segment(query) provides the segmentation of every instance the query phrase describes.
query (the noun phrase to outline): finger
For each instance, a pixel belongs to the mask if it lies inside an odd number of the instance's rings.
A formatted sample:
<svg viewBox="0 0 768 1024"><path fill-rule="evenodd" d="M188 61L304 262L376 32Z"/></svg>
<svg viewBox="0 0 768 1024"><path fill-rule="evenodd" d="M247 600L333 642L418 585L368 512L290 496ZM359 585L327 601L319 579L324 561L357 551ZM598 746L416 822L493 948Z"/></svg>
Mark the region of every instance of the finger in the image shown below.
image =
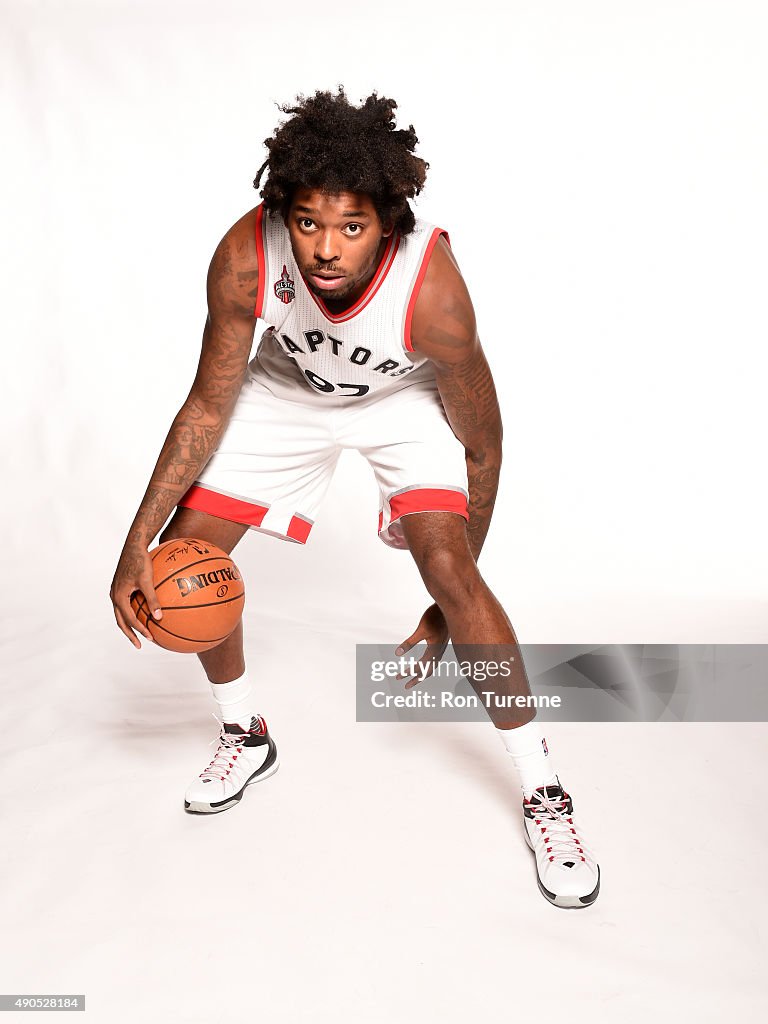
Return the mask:
<svg viewBox="0 0 768 1024"><path fill-rule="evenodd" d="M419 675L415 677L405 685L405 689L410 689L429 678L434 673L439 656L435 657L436 648L431 652L428 650L418 663L425 667L419 670Z"/></svg>
<svg viewBox="0 0 768 1024"><path fill-rule="evenodd" d="M410 681L406 689L416 684L433 673L434 669L434 653L439 649L439 645L433 644L428 644L427 649L415 664L413 672L398 675L394 678L399 681L406 680ZM425 671L428 666L429 671Z"/></svg>
<svg viewBox="0 0 768 1024"><path fill-rule="evenodd" d="M433 675L439 662L440 662L447 647L448 640L442 637L435 639L429 640L427 648L423 655L419 660L418 664L425 667L419 670L419 675L406 684L405 688L409 689Z"/></svg>
<svg viewBox="0 0 768 1024"><path fill-rule="evenodd" d="M116 604L112 606L117 624L120 629L137 649L141 648L140 642L133 632L126 626L121 613Z"/></svg>
<svg viewBox="0 0 768 1024"><path fill-rule="evenodd" d="M421 634L419 628L405 640L395 649L395 655L400 656L406 653L419 643L425 641L427 638Z"/></svg>
<svg viewBox="0 0 768 1024"><path fill-rule="evenodd" d="M420 676L415 676L414 673L420 672L420 668L416 667L424 663L425 654L417 660L414 667L411 671L394 676L396 681L401 681L407 679L420 678Z"/></svg>
<svg viewBox="0 0 768 1024"><path fill-rule="evenodd" d="M162 619L162 610L160 604L154 589L153 578L151 574L144 573L139 579L139 586L145 597L151 615L157 620Z"/></svg>
<svg viewBox="0 0 768 1024"><path fill-rule="evenodd" d="M124 614L127 624L133 629L138 630L148 641L153 641L153 637L147 626L143 623L141 621L133 611L132 605L128 604L128 613Z"/></svg>
<svg viewBox="0 0 768 1024"><path fill-rule="evenodd" d="M417 637L417 634L413 634L408 640L404 641L402 645L395 650L397 655L405 654L414 648L414 647L423 642L429 643L428 637ZM394 679L399 680L406 678L410 678L410 673L403 674L398 674Z"/></svg>
<svg viewBox="0 0 768 1024"><path fill-rule="evenodd" d="M130 600L121 600L118 605L124 620L129 627L138 631L147 639L151 641L154 640L147 626L140 621L134 612L133 607ZM142 591L133 591L139 595L139 599L143 601L144 596Z"/></svg>

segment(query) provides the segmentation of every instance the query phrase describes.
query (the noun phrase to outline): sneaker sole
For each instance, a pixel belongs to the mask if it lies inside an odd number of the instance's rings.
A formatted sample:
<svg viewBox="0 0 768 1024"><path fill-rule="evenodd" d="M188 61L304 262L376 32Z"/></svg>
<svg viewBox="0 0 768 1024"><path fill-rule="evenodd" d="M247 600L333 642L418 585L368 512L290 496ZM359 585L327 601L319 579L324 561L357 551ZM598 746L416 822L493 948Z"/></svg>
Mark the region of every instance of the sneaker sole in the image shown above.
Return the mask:
<svg viewBox="0 0 768 1024"><path fill-rule="evenodd" d="M538 874L538 868L536 867L537 882L540 891L545 898L553 905L563 909L582 909L592 905L598 897L600 888L600 869L597 865L598 877L597 883L593 891L586 896L580 897L572 895L560 896L551 892L544 887ZM535 850L531 842L526 829L524 827L524 834L527 844L535 855Z"/></svg>
<svg viewBox="0 0 768 1024"><path fill-rule="evenodd" d="M271 764L267 764L250 778L246 782L241 789L231 797L223 801L211 804L200 801L184 801L184 808L187 813L194 814L206 814L219 813L233 807L241 800L246 788L250 785L263 780L273 775L278 770L280 763L277 755Z"/></svg>

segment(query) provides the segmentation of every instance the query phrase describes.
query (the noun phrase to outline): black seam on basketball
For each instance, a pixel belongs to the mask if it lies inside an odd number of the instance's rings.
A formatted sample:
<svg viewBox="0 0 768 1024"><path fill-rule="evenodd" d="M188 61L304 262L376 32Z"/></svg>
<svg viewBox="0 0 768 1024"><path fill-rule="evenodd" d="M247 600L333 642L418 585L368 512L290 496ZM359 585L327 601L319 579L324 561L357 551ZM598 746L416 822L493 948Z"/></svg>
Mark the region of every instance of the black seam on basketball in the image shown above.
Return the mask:
<svg viewBox="0 0 768 1024"><path fill-rule="evenodd" d="M146 599L142 591L135 591L131 596L131 598L136 597L137 605L138 606L135 612L136 617L140 624L144 625L146 627L148 626L149 612L149 606L143 607L146 603ZM146 617L146 621L142 624L138 613L144 610Z"/></svg>
<svg viewBox="0 0 768 1024"><path fill-rule="evenodd" d="M244 591L232 597L211 602L181 606L171 605L170 606L160 605L160 609L164 611L177 611L224 605L233 601L242 600L244 601L245 595ZM145 595L140 591L135 591L134 594L140 594L146 600Z"/></svg>
<svg viewBox="0 0 768 1024"><path fill-rule="evenodd" d="M141 624L148 629L149 615L149 608L145 598L141 591L137 591L135 594L137 602L136 617L140 624ZM139 614L142 611L145 615L145 620L142 624Z"/></svg>
<svg viewBox="0 0 768 1024"><path fill-rule="evenodd" d="M146 619L144 624L147 628L150 616L150 610L145 595L140 590L135 592L138 606L137 613L137 620L139 611L144 612Z"/></svg>
<svg viewBox="0 0 768 1024"><path fill-rule="evenodd" d="M229 633L222 637L213 639L206 639L197 637L193 638L174 633L153 617L151 620L155 627L162 630L169 635L178 639L182 639L190 643L212 643L221 642L232 634ZM146 611L148 616L147 627L148 629L149 615L149 609L147 604ZM142 604L146 604L146 598L140 604L140 609Z"/></svg>
<svg viewBox="0 0 768 1024"><path fill-rule="evenodd" d="M180 606L168 606L160 605L161 609L171 611L192 610L202 608L216 606L221 606L236 600L244 600L245 595L243 593L234 597L206 603L200 604Z"/></svg>

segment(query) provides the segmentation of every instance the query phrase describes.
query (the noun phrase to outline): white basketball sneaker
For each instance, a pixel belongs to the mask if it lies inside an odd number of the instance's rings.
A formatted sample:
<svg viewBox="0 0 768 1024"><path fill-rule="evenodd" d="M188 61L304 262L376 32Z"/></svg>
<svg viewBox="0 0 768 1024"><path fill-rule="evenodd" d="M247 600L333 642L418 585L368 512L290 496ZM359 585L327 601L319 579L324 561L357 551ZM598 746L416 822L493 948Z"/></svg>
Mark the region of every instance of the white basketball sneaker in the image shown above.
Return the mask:
<svg viewBox="0 0 768 1024"><path fill-rule="evenodd" d="M191 813L216 813L226 810L240 801L247 786L270 776L277 770L279 763L275 744L268 732L265 720L260 716L252 716L250 729L245 733L240 725L222 724L216 752L210 764L189 786L185 795L185 810Z"/></svg>
<svg viewBox="0 0 768 1024"><path fill-rule="evenodd" d="M572 798L564 791L558 780L558 784L539 787L531 796L530 800L522 800L527 842L535 854L539 888L545 898L558 907L577 908L589 906L597 899L600 886L600 869L593 855L583 841L580 829L574 824Z"/></svg>

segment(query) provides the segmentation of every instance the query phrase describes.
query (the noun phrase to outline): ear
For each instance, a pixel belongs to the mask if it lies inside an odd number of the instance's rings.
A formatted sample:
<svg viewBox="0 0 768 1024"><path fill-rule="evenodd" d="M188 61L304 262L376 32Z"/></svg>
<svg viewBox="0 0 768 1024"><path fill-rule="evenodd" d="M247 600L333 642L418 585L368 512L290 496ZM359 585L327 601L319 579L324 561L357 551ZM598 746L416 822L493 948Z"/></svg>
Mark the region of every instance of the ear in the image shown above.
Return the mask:
<svg viewBox="0 0 768 1024"><path fill-rule="evenodd" d="M382 237L390 237L394 230L394 222L390 220L383 224Z"/></svg>

